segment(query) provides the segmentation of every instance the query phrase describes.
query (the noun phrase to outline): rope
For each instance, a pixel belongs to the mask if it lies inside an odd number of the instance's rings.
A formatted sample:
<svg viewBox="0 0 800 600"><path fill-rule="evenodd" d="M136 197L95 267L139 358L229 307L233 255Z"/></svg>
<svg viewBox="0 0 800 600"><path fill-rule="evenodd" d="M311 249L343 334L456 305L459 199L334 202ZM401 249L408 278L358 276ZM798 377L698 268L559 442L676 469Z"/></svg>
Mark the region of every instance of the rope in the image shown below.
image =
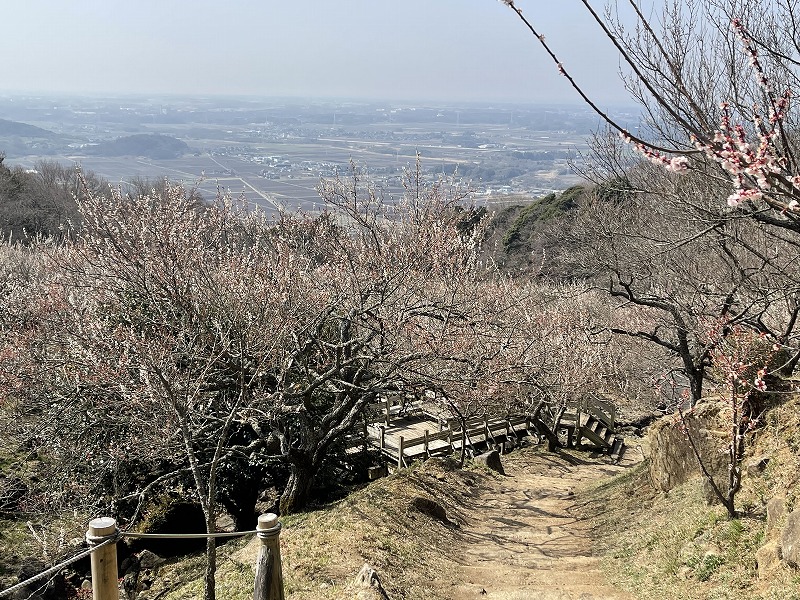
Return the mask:
<svg viewBox="0 0 800 600"><path fill-rule="evenodd" d="M206 533L178 534L164 533L148 533L126 532L121 532L121 537L130 538L166 539L185 539L208 538L216 538L235 537L258 533L258 530L248 530L250 531L230 532Z"/></svg>
<svg viewBox="0 0 800 600"><path fill-rule="evenodd" d="M17 591L58 572L62 569L90 555L95 551L124 537L131 538L168 539L227 538L262 533L264 531L254 530L247 531L208 533L179 534L157 533L116 532L108 536L86 536L86 540L91 544L97 544L84 551L30 578L14 585L7 589L0 592L0 598L5 598Z"/></svg>
<svg viewBox="0 0 800 600"><path fill-rule="evenodd" d="M57 573L63 568L80 560L90 555L95 551L103 547L112 543L116 543L120 537L120 533L116 533L110 536L104 536L101 542L96 545L26 580L16 584L7 589L0 592L0 598L4 598L9 596L20 589Z"/></svg>

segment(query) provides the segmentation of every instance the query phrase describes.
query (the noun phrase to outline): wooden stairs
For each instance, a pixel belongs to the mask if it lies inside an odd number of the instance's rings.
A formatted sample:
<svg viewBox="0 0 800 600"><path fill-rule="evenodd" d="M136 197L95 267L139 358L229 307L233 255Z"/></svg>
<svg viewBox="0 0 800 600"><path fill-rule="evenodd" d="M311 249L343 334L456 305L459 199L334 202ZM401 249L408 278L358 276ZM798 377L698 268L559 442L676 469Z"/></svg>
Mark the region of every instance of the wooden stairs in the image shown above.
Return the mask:
<svg viewBox="0 0 800 600"><path fill-rule="evenodd" d="M596 398L586 398L579 402L571 412L564 407L552 413L538 413L532 422L539 434L548 441L548 445L552 450L556 447L581 448L588 446L608 454L616 462L620 461L625 449L624 438L617 434L615 426L615 408L612 404Z"/></svg>

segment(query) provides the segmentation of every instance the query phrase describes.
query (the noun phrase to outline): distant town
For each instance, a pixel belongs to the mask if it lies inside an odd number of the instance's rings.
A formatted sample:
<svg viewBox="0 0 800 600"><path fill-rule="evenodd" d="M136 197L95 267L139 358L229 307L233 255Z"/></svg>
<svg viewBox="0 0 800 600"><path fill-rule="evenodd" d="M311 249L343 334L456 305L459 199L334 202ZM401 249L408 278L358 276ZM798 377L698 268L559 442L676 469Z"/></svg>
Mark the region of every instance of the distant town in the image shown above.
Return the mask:
<svg viewBox="0 0 800 600"><path fill-rule="evenodd" d="M193 187L209 198L224 190L268 210L279 208L310 210L319 205L316 187L321 179L346 172L352 159L389 198L402 193L401 173L420 156L427 173L454 175L480 199L514 194L536 197L566 188L580 180L575 170L586 161L587 137L600 126L596 117L582 106L446 105L377 102L224 98L136 97L106 98L0 95L0 152L6 153L6 163L33 170L40 160L51 160L93 171L115 185L124 186L136 178L159 179L166 177ZM619 111L621 120L632 120L634 115Z"/></svg>

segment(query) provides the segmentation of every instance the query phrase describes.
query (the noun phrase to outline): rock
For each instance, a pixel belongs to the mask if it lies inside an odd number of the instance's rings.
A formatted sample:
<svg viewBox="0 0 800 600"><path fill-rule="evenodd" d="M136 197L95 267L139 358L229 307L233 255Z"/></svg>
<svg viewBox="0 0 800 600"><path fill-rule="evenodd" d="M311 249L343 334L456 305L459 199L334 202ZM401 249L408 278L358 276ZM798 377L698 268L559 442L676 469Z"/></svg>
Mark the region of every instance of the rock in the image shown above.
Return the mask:
<svg viewBox="0 0 800 600"><path fill-rule="evenodd" d="M372 466L368 468L368 480L371 481L387 476L388 472L387 468L384 464L380 466Z"/></svg>
<svg viewBox="0 0 800 600"><path fill-rule="evenodd" d="M165 563L165 559L148 550L143 550L138 556L140 567L143 569L148 569L152 570L157 568Z"/></svg>
<svg viewBox="0 0 800 600"><path fill-rule="evenodd" d="M365 563L357 575L351 586L356 592L355 598L359 600L388 600L388 596L383 588L377 573L369 564Z"/></svg>
<svg viewBox="0 0 800 600"><path fill-rule="evenodd" d="M771 457L764 455L766 456L754 457L745 462L745 471L749 477L756 477L764 471Z"/></svg>
<svg viewBox="0 0 800 600"><path fill-rule="evenodd" d="M504 469L501 461L499 452L494 450L475 457L475 462L485 465L489 469L499 473L505 475Z"/></svg>
<svg viewBox="0 0 800 600"><path fill-rule="evenodd" d="M134 555L131 555L122 561L120 565L120 570L123 574L134 573L138 573L141 569L140 565L139 558Z"/></svg>
<svg viewBox="0 0 800 600"><path fill-rule="evenodd" d="M766 544L757 550L755 555L759 578L763 578L767 577L769 573L776 569L780 565L781 557L781 547L777 541L771 541Z"/></svg>
<svg viewBox="0 0 800 600"><path fill-rule="evenodd" d="M708 479L704 479L703 486L703 493L705 501L710 506L721 502L720 501ZM728 490L728 482L721 477L716 477L715 482L724 496Z"/></svg>
<svg viewBox="0 0 800 600"><path fill-rule="evenodd" d="M782 559L794 568L800 567L800 509L791 512L788 516L784 527L781 534L781 553Z"/></svg>
<svg viewBox="0 0 800 600"><path fill-rule="evenodd" d="M215 520L215 526L217 531L222 532L232 532L237 530L235 519L228 511L220 510Z"/></svg>
<svg viewBox="0 0 800 600"><path fill-rule="evenodd" d="M414 509L421 513L426 515L449 526L455 525L448 518L445 510L443 506L437 502L428 498L417 496L411 500L409 508Z"/></svg>
<svg viewBox="0 0 800 600"><path fill-rule="evenodd" d="M138 589L138 572L131 572L126 574L123 578L123 589L127 594L129 598L134 598Z"/></svg>
<svg viewBox="0 0 800 600"><path fill-rule="evenodd" d="M656 489L665 492L701 474L696 457L676 416L669 416L661 419L651 427L649 436L650 454L649 473ZM692 438L707 469L721 488L726 487L727 477L727 455L719 450L725 447L728 433L723 422L727 404L720 402L701 402L691 412L685 415L685 429Z"/></svg>
<svg viewBox="0 0 800 600"><path fill-rule="evenodd" d="M776 496L769 500L766 505L766 511L767 515L766 520L766 532L767 534L776 529L778 524L785 516L787 512L786 502L786 498L782 496Z"/></svg>
<svg viewBox="0 0 800 600"><path fill-rule="evenodd" d="M90 590L92 589L92 585L91 580L87 579L84 579L81 584L81 586L80 586L82 590Z"/></svg>

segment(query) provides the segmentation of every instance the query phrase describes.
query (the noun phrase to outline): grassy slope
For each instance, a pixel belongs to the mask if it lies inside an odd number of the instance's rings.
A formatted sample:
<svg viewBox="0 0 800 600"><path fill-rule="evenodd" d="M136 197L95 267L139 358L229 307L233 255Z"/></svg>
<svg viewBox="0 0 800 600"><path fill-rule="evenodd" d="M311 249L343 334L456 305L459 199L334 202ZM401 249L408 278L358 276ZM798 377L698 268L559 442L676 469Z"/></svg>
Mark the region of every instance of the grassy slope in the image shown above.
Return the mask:
<svg viewBox="0 0 800 600"><path fill-rule="evenodd" d="M357 491L345 499L316 511L282 518L284 530L281 536L282 556L286 595L294 600L327 600L353 598L353 592L347 588L365 562L376 569L389 596L394 599L440 599L430 588L429 581L450 579L455 565L449 552L459 531L409 507L411 499L418 496L434 499L444 506L451 521L463 522L473 489L492 474L484 470L452 471L441 468L438 461L430 461L424 465L400 472ZM229 544L222 549L217 573L219 598L227 600L249 600L252 596L253 572L258 546L254 540ZM201 588L202 557L198 556L163 566L152 589L140 596L141 600L158 597L164 600L180 600L199 597ZM168 594L159 596L165 585L173 589Z"/></svg>
<svg viewBox="0 0 800 600"><path fill-rule="evenodd" d="M796 398L767 414L767 424L752 441L750 456L770 456L766 470L759 476L745 476L737 501L742 517L729 521L722 506L708 506L704 499L702 479L695 479L664 494L656 493L650 485L646 463L618 478L608 481L586 493L581 503L582 516L594 520L599 552L603 553L610 580L643 598L686 599L749 599L800 600L800 573L783 565L767 577L759 580L756 568L755 551L767 542L765 502L776 495L786 495L789 507L800 508L800 399Z"/></svg>

